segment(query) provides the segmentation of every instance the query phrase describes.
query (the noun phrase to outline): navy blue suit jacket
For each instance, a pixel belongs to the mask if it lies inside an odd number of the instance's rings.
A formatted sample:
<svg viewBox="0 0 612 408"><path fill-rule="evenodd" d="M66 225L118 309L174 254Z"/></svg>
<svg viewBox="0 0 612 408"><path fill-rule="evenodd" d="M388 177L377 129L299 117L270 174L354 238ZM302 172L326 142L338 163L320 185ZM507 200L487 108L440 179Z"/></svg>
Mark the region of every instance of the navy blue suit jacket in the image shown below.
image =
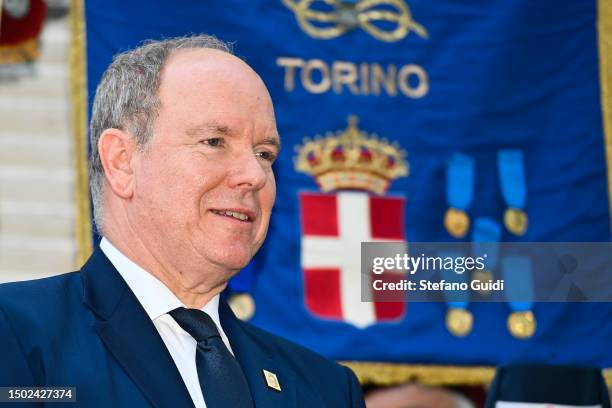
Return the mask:
<svg viewBox="0 0 612 408"><path fill-rule="evenodd" d="M173 408L194 407L188 391L171 357L155 327L135 296L105 255L98 248L80 271L38 280L0 285L0 386L75 386L77 403L53 403L51 407L144 407ZM247 379L256 407L364 407L361 391L353 372L312 352L237 319L225 302L220 302L220 321ZM264 369L276 374L282 390L277 391L267 387L263 374ZM6 405L15 408L21 404L12 403ZM31 403L22 406L32 407L37 405Z"/></svg>

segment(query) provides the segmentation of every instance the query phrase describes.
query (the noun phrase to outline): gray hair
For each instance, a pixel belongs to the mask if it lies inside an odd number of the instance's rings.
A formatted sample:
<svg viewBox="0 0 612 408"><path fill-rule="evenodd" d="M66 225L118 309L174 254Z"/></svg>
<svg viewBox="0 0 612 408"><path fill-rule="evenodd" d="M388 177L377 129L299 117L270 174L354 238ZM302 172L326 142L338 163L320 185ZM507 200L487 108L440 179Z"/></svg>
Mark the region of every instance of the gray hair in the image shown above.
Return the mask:
<svg viewBox="0 0 612 408"><path fill-rule="evenodd" d="M91 153L89 163L89 177L95 225L102 234L103 224L104 185L105 181L104 173L97 146L101 135L107 128L115 128L130 132L134 137L139 148L144 149L152 138L154 121L157 117L160 104L158 94L160 82L160 73L167 59L178 50L203 48L214 49L233 54L231 45L210 35L195 35L161 40L148 40L139 47L116 55L111 64L104 73L97 88L93 103L90 125L90 139Z"/></svg>

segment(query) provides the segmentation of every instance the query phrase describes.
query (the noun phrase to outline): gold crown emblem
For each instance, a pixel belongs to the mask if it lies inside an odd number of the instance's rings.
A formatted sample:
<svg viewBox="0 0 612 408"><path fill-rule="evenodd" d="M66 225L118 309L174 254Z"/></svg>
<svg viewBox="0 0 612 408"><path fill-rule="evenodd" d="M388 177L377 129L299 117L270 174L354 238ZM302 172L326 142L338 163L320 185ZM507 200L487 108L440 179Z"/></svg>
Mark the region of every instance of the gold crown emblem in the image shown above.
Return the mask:
<svg viewBox="0 0 612 408"><path fill-rule="evenodd" d="M348 127L335 133L329 132L323 137L318 135L313 139L305 138L302 145L296 145L295 170L314 176L322 191L329 191L341 189L351 189L366 190L382 195L388 188L391 181L398 178L407 176L409 172L408 163L405 158L406 154L396 143L390 143L385 139L379 139L376 134L369 135L357 128L358 118L352 115L348 119Z"/></svg>

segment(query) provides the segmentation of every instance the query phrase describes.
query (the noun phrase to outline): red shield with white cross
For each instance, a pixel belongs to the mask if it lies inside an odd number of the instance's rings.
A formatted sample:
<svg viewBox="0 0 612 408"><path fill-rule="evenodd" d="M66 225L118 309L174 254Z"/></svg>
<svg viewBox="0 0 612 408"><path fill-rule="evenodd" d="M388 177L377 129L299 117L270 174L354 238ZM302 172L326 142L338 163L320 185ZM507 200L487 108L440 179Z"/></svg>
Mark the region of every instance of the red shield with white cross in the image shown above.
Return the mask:
<svg viewBox="0 0 612 408"><path fill-rule="evenodd" d="M406 304L402 302L361 302L361 277L360 258L361 242L389 241L405 242L404 223L404 213L405 199L397 197L380 197L357 191L341 191L334 194L312 193L300 193L302 229L301 259L304 276L305 305L309 312L321 319L344 321L361 328L383 321L398 320L404 315Z"/></svg>

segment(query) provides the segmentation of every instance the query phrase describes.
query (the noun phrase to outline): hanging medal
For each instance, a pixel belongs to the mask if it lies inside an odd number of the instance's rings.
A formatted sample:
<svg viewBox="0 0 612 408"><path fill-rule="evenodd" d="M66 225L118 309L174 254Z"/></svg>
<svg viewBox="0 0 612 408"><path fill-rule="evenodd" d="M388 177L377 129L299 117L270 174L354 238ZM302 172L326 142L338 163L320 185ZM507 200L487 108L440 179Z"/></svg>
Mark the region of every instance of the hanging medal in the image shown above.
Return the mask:
<svg viewBox="0 0 612 408"><path fill-rule="evenodd" d="M511 312L507 320L507 327L512 336L518 339L527 339L532 337L536 331L537 325L535 316L532 311L534 295L533 280L531 262L528 257L516 255L507 255L502 260L501 265L504 281L505 293Z"/></svg>
<svg viewBox="0 0 612 408"><path fill-rule="evenodd" d="M507 207L504 214L504 224L507 230L514 235L521 236L526 233L528 226L528 217L524 210L527 198L527 193L523 152L519 150L509 149L498 151L498 171L500 182L502 195Z"/></svg>
<svg viewBox="0 0 612 408"><path fill-rule="evenodd" d="M444 294L448 308L445 321L448 331L456 337L465 337L472 331L474 318L472 312L468 309L469 303L469 290L456 292L450 291L444 291ZM451 283L458 283L467 282L469 278L467 273L458 274L453 270L443 270L442 275L444 280ZM441 254L442 258L450 257L456 259L462 256L458 253L445 253Z"/></svg>
<svg viewBox="0 0 612 408"><path fill-rule="evenodd" d="M451 158L448 163L446 175L446 197L449 207L446 212L444 218L444 225L449 234L455 238L463 238L468 232L470 225L470 220L467 211L471 204L473 199L475 166L473 158L460 153L455 153Z"/></svg>

